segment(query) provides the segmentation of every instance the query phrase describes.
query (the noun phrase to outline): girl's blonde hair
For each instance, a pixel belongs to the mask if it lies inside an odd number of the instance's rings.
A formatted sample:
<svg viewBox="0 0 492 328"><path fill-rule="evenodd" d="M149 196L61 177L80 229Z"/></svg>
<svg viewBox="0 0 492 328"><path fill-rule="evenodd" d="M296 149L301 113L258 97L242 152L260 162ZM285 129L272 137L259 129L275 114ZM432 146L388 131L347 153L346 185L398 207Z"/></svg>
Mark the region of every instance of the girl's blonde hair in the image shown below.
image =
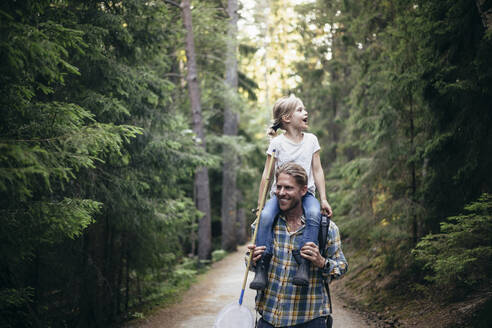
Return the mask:
<svg viewBox="0 0 492 328"><path fill-rule="evenodd" d="M283 125L284 124L282 119L284 116L288 116L294 112L299 106L303 106L302 101L294 95L292 93L289 97L285 96L281 98L274 104L273 109L273 120L272 124L269 128L267 134L271 137L276 136L278 128L285 129Z"/></svg>

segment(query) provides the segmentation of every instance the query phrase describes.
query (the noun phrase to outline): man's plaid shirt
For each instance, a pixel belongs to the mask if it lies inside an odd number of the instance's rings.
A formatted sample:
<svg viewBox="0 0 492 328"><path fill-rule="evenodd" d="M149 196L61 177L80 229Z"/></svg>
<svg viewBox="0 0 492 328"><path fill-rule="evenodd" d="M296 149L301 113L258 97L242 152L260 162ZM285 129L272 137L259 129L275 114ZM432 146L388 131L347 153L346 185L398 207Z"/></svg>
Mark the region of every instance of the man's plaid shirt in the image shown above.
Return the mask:
<svg viewBox="0 0 492 328"><path fill-rule="evenodd" d="M289 232L284 218L280 215L278 222L274 228L274 252L270 263L268 284L266 289L258 292L256 299L256 309L261 313L264 320L276 327L281 327L297 325L329 314L329 305L328 296L323 284L323 276L329 276L336 279L345 273L349 267L342 251L339 230L335 223L330 221L326 250L327 264L323 270L311 264L310 269L309 287L299 287L292 284L292 279L295 275L298 266L292 255L292 251L295 247L297 238L301 238L304 230L304 225L293 233Z"/></svg>

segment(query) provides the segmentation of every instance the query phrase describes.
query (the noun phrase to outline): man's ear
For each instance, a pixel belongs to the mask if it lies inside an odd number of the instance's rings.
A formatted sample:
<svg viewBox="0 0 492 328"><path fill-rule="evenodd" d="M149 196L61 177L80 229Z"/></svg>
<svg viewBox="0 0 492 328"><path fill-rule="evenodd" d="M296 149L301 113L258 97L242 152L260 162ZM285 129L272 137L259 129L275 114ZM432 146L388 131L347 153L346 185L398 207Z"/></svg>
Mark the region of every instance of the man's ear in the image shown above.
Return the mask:
<svg viewBox="0 0 492 328"><path fill-rule="evenodd" d="M301 188L301 192L302 196L303 196L307 193L308 189L307 185L305 185Z"/></svg>

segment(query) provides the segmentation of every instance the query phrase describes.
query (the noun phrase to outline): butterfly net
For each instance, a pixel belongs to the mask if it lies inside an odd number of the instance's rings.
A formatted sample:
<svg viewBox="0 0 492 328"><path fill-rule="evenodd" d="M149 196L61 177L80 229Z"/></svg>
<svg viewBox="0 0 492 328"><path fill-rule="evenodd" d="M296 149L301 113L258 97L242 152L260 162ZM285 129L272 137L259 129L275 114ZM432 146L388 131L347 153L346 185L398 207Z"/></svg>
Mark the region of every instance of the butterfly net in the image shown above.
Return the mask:
<svg viewBox="0 0 492 328"><path fill-rule="evenodd" d="M214 324L214 328L254 328L254 316L248 308L237 303L231 303L222 309L219 313Z"/></svg>

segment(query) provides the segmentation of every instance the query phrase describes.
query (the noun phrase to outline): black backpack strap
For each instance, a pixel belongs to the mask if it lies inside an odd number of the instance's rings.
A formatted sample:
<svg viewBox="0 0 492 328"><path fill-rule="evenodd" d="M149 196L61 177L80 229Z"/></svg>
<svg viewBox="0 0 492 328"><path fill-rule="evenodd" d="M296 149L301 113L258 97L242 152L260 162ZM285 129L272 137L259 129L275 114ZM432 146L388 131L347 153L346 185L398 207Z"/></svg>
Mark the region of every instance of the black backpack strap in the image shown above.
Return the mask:
<svg viewBox="0 0 492 328"><path fill-rule="evenodd" d="M330 293L329 284L327 280L328 279L323 279L323 282L328 295L330 311L330 314L334 313L333 312L332 306L332 302Z"/></svg>
<svg viewBox="0 0 492 328"><path fill-rule="evenodd" d="M318 237L319 245L320 252L322 256L326 258L326 249L325 249L328 236L329 229L330 223L330 218L324 215L321 216L320 228ZM330 310L330 314L333 313L332 307L332 303L328 280L327 278L323 278L323 283L327 292L329 301Z"/></svg>
<svg viewBox="0 0 492 328"><path fill-rule="evenodd" d="M321 216L319 235L318 233L318 243L321 255L325 256L324 255L326 243L328 236L329 227L330 223L330 218L324 215Z"/></svg>

